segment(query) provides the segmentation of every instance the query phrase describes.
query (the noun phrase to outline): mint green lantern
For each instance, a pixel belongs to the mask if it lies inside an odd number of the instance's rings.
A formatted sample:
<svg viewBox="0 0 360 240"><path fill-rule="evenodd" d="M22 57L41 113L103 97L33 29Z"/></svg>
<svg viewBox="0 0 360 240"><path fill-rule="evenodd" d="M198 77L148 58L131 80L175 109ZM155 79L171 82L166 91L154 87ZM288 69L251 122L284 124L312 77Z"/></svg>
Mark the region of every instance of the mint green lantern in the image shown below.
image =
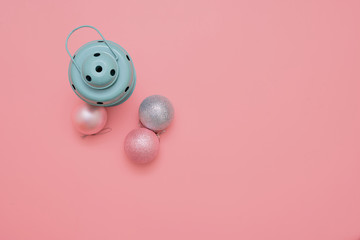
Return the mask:
<svg viewBox="0 0 360 240"><path fill-rule="evenodd" d="M84 101L92 105L99 106L116 106L126 101L131 95L135 87L136 81L136 75L133 63L129 54L119 45L111 41L106 40L100 32L93 26L84 25L76 28L69 34L66 40L66 49L71 59L68 72L69 80L71 86L74 92ZM102 39L89 42L79 48L72 57L68 49L68 41L70 36L77 30L85 27L92 28L98 32Z"/></svg>

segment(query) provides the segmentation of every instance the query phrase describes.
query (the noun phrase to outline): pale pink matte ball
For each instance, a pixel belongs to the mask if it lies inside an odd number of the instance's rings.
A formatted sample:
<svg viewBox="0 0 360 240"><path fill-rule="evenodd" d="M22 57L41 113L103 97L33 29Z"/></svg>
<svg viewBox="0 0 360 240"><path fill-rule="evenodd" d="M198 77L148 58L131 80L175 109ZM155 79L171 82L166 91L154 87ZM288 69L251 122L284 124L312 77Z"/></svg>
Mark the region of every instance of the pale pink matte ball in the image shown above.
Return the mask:
<svg viewBox="0 0 360 240"><path fill-rule="evenodd" d="M82 102L82 103L76 106L72 112L72 121L75 128L81 133L85 135L90 135L95 134L102 130L106 124L107 120L107 112L105 108L103 107L93 106L88 104L84 102Z"/></svg>
<svg viewBox="0 0 360 240"><path fill-rule="evenodd" d="M147 163L153 161L156 157L158 153L159 149L159 139L156 134L152 131L148 129L144 128L139 128L132 131L126 136L124 146L125 152L129 159L137 163Z"/></svg>

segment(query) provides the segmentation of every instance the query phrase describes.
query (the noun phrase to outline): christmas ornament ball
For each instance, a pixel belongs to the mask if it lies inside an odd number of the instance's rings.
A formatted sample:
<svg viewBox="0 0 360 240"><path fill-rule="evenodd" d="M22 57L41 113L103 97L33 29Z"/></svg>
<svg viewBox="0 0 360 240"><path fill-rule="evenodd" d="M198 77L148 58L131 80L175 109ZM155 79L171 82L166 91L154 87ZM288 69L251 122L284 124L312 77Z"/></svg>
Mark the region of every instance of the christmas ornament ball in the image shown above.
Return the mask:
<svg viewBox="0 0 360 240"><path fill-rule="evenodd" d="M159 149L159 139L157 135L152 131L145 128L133 129L125 138L124 148L125 152L129 159L136 163L144 164L153 161L156 157L158 153Z"/></svg>
<svg viewBox="0 0 360 240"><path fill-rule="evenodd" d="M139 118L142 124L147 128L157 132L164 130L170 125L174 117L174 109L170 101L166 97L159 95L152 95L143 100L140 106L139 111Z"/></svg>
<svg viewBox="0 0 360 240"><path fill-rule="evenodd" d="M90 135L95 134L102 130L104 127L107 121L107 112L105 108L105 107L92 106L84 102L75 107L72 113L72 122L77 131L85 135Z"/></svg>

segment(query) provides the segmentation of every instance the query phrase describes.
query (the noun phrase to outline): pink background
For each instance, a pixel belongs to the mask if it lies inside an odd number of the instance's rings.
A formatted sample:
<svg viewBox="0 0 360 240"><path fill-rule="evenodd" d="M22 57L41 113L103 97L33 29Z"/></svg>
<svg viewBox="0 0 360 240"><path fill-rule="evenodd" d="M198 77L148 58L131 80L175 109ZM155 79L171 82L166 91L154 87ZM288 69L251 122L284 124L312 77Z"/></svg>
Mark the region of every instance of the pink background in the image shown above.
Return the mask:
<svg viewBox="0 0 360 240"><path fill-rule="evenodd" d="M63 1L3 1L0 14L1 48L0 67L1 71L0 180L0 240L112 240L169 239L320 240L360 240L360 1L280 1L230 1L226 0L132 1L117 0ZM71 125L70 114L74 106L80 102L69 86L67 72L69 60L64 47L66 35L74 28L85 23L98 27L107 39L117 42L129 51L134 61L138 79L134 94L125 104L109 109L108 126L114 131L104 135L82 139ZM176 112L175 122L161 138L160 154L155 162L147 166L135 166L124 156L123 141L127 133L138 126L137 108L145 97L153 94L163 94L173 101ZM81 30L69 41L72 53L85 42L98 38L92 30Z"/></svg>

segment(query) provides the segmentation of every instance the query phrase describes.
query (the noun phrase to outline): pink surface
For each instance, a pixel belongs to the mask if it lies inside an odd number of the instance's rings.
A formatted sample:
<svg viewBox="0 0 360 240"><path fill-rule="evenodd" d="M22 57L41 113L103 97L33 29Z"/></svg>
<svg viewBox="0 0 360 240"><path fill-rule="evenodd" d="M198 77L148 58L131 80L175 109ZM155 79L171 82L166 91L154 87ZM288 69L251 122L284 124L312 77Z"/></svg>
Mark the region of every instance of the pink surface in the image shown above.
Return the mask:
<svg viewBox="0 0 360 240"><path fill-rule="evenodd" d="M94 1L24 1L3 1L0 18L1 67L0 188L0 240L59 240L168 239L325 240L358 240L360 236L360 26L360 1L280 1L207 1L203 0L169 1ZM64 48L65 38L72 29L83 24L91 24L99 28L107 39L115 41L127 49L133 58L138 77L138 84L132 97L123 105L109 109L108 127L114 129L111 133L82 139L71 126L70 113L79 100L69 86L67 75L69 59ZM142 100L152 94L164 94L174 103L175 122L161 138L160 153L156 161L147 166L137 166L126 159L122 144L127 133L138 126L137 110ZM75 34L69 43L72 53L83 43L98 38L92 30L84 30Z"/></svg>

